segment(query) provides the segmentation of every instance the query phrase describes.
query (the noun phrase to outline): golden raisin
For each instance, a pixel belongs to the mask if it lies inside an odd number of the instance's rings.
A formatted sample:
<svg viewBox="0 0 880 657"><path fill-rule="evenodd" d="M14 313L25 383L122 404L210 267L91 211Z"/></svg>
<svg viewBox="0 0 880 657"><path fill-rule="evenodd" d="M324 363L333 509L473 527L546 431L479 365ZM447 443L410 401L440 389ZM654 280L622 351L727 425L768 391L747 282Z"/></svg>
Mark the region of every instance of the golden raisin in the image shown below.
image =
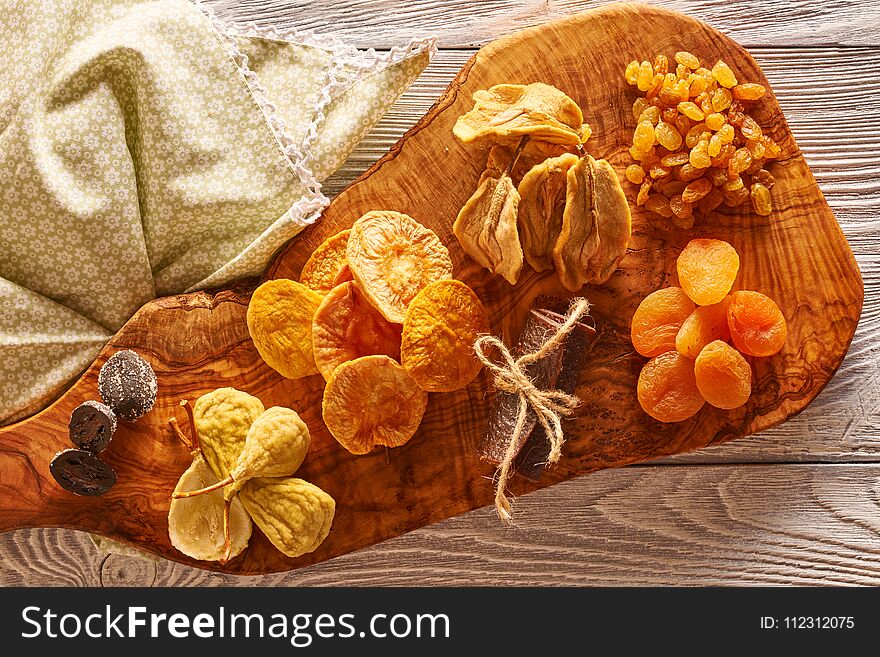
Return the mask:
<svg viewBox="0 0 880 657"><path fill-rule="evenodd" d="M708 168L711 164L711 159L708 153L708 142L704 141L699 141L692 149L690 153L689 161L692 166L702 169Z"/></svg>
<svg viewBox="0 0 880 657"><path fill-rule="evenodd" d="M680 166L689 162L689 154L686 152L675 152L667 155L661 158L660 162L665 166L670 167Z"/></svg>
<svg viewBox="0 0 880 657"><path fill-rule="evenodd" d="M683 201L692 204L704 197L712 188L712 184L707 178L699 178L688 184L683 193L682 196Z"/></svg>
<svg viewBox="0 0 880 657"><path fill-rule="evenodd" d="M634 184L641 184L644 179L645 173L641 166L633 164L627 167L625 174L628 181Z"/></svg>
<svg viewBox="0 0 880 657"><path fill-rule="evenodd" d="M681 195L676 195L669 198L670 207L675 217L682 219L686 219L692 216L692 207L691 203L685 201Z"/></svg>
<svg viewBox="0 0 880 657"><path fill-rule="evenodd" d="M688 101L680 102L677 107L678 111L685 115L690 119L696 121L703 121L706 117L700 108L695 103Z"/></svg>
<svg viewBox="0 0 880 657"><path fill-rule="evenodd" d="M645 92L651 87L653 81L654 73L650 62L646 61L642 61L639 67L637 75L637 85L639 90Z"/></svg>
<svg viewBox="0 0 880 657"><path fill-rule="evenodd" d="M662 54L657 54L653 66L655 72L659 73L665 76L668 72L669 62L667 57Z"/></svg>
<svg viewBox="0 0 880 657"><path fill-rule="evenodd" d="M645 203L645 208L660 216L667 218L671 217L673 213L670 207L669 202L664 195L652 194L654 195L649 195Z"/></svg>
<svg viewBox="0 0 880 657"><path fill-rule="evenodd" d="M737 80L731 68L722 60L718 60L712 70L713 77L717 80L719 84L723 87L731 88L737 85Z"/></svg>
<svg viewBox="0 0 880 657"><path fill-rule="evenodd" d="M766 92L765 87L759 84L753 83L737 84L733 89L733 94L736 99L751 101L758 100L764 96Z"/></svg>
<svg viewBox="0 0 880 657"><path fill-rule="evenodd" d="M670 351L674 351L676 347L676 337L683 323L695 309L695 305L679 287L669 287L654 292L646 297L637 308L631 323L631 339L633 346L640 355L651 357Z"/></svg>
<svg viewBox="0 0 880 657"><path fill-rule="evenodd" d="M642 184L637 195L637 205L639 206L643 205L646 201L651 188L651 184L648 180L642 183Z"/></svg>
<svg viewBox="0 0 880 657"><path fill-rule="evenodd" d="M745 116L740 127L741 132L746 139L755 140L760 139L763 133L760 127L754 119L749 116Z"/></svg>
<svg viewBox="0 0 880 657"><path fill-rule="evenodd" d="M723 114L717 112L713 112L706 116L705 122L707 127L714 131L718 130L725 124L726 120Z"/></svg>
<svg viewBox="0 0 880 657"><path fill-rule="evenodd" d="M698 306L682 324L676 337L675 343L677 351L688 358L695 359L708 343L718 340L726 341L730 339L730 335L727 318L727 308L729 304L729 296L717 304L705 306Z"/></svg>
<svg viewBox="0 0 880 657"><path fill-rule="evenodd" d="M787 336L787 325L785 319L776 303L768 297L758 292L750 291L740 291L732 294L727 313L729 329L734 346L744 354L761 357L771 356L779 352L785 344Z"/></svg>
<svg viewBox="0 0 880 657"><path fill-rule="evenodd" d="M655 132L658 143L670 151L676 151L681 145L682 141L682 137L675 128L675 127L665 121L661 121L657 125Z"/></svg>
<svg viewBox="0 0 880 657"><path fill-rule="evenodd" d="M743 406L749 399L751 392L751 369L748 363L738 351L723 341L719 340L708 343L695 360L695 383L702 397L711 405L721 409L730 410Z"/></svg>
<svg viewBox="0 0 880 657"><path fill-rule="evenodd" d="M625 70L624 76L627 83L631 85L635 85L637 83L639 70L639 62L633 59L627 66Z"/></svg>
<svg viewBox="0 0 880 657"><path fill-rule="evenodd" d="M645 152L655 144L655 133L654 128L650 122L644 121L640 121L636 128L633 137L633 146Z"/></svg>
<svg viewBox="0 0 880 657"><path fill-rule="evenodd" d="M756 213L762 216L768 216L772 210L772 204L769 189L759 182L751 184L750 193L752 205Z"/></svg>
<svg viewBox="0 0 880 657"><path fill-rule="evenodd" d="M700 63L697 57L689 52L685 51L680 51L675 54L674 58L677 63L693 70L700 68Z"/></svg>
<svg viewBox="0 0 880 657"><path fill-rule="evenodd" d="M694 361L686 358L675 352L669 352L655 357L644 366L639 377L637 391L638 400L642 408L648 415L661 422L676 422L685 420L696 414L702 407L705 401L697 388L694 370Z"/></svg>
<svg viewBox="0 0 880 657"><path fill-rule="evenodd" d="M725 88L719 88L714 91L711 98L711 106L714 112L720 112L728 108L731 104L733 99L730 90Z"/></svg>
<svg viewBox="0 0 880 657"><path fill-rule="evenodd" d="M681 287L688 297L698 305L710 305L720 303L730 291L738 273L739 265L739 257L735 249L727 242L715 239L695 239L688 243L677 259L677 270Z"/></svg>

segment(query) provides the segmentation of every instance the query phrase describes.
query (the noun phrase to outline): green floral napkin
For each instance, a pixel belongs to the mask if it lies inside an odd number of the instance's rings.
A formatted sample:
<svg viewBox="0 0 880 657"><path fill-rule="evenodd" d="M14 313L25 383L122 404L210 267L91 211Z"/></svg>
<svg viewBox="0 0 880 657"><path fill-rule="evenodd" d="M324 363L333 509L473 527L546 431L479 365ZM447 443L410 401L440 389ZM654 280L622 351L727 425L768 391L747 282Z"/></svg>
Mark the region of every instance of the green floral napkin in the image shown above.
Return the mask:
<svg viewBox="0 0 880 657"><path fill-rule="evenodd" d="M434 44L428 39L386 52L359 51L330 36L225 24L188 0L0 0L0 216L0 425L39 410L88 365L116 330L144 303L158 296L223 285L236 278L260 273L273 253L287 240L317 218L328 202L319 182L338 169L354 146L427 65Z"/></svg>

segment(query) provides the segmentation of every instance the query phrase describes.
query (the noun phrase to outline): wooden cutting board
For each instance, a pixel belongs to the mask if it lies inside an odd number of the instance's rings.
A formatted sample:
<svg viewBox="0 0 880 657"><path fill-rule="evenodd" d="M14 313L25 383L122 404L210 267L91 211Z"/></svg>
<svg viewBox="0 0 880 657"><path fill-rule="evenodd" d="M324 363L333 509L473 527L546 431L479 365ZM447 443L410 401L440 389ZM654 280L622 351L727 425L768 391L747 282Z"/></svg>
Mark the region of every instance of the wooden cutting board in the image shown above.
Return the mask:
<svg viewBox="0 0 880 657"><path fill-rule="evenodd" d="M98 533L184 563L243 575L282 571L322 561L491 503L493 468L472 456L485 426L492 388L485 372L464 391L432 395L418 434L406 446L355 457L339 447L321 420L322 377L289 382L262 363L248 336L244 318L252 281L214 294L200 293L160 299L146 305L123 327L79 381L59 401L38 415L0 431L0 531L23 527L66 527ZM713 221L687 232L671 228L635 206L632 185L625 184L633 209L634 230L629 252L618 271L605 286L585 288L599 331L591 365L583 374L577 393L585 402L568 430L563 460L536 484L514 478L511 492L521 494L593 471L700 448L767 429L804 409L828 382L845 356L861 313L864 291L856 262L771 93L755 108L754 116L784 151L775 165L774 213L766 219L741 209L722 208ZM553 274L526 271L515 288L475 266L464 254L450 231L457 212L475 188L486 154L453 140L451 129L457 117L471 107L471 93L498 83L546 82L562 89L579 103L594 131L586 150L611 162L622 176L634 124L631 109L634 93L621 76L627 62L688 49L705 61L726 60L742 79L769 85L757 64L742 47L712 28L679 14L645 5L611 5L513 34L484 47L467 63L436 105L389 153L333 201L321 221L290 242L269 267L264 278L296 277L312 250L328 236L351 225L366 210L391 209L407 213L435 231L450 249L457 277L473 287L489 309L493 332L512 342L531 302L538 294L562 292ZM293 560L282 555L256 529L247 552L228 564L196 562L177 552L169 543L166 520L170 493L190 460L189 452L168 431L166 421L182 398L193 399L219 386L234 386L259 397L266 404L296 408L312 431L311 453L297 475L320 486L337 500L337 513L331 534L316 552ZM691 420L665 426L641 412L634 393L643 358L634 353L628 338L630 319L641 299L658 288L675 283L674 259L693 237L717 237L733 243L743 262L736 288L759 290L777 300L789 324L786 349L773 358L752 360L755 391L745 408L730 413L707 407ZM66 425L71 411L83 400L97 398L97 370L115 350L132 347L151 361L159 379L159 398L154 410L137 424L122 424L104 456L120 475L117 485L101 498L81 498L64 491L52 480L47 467L55 452L69 446Z"/></svg>

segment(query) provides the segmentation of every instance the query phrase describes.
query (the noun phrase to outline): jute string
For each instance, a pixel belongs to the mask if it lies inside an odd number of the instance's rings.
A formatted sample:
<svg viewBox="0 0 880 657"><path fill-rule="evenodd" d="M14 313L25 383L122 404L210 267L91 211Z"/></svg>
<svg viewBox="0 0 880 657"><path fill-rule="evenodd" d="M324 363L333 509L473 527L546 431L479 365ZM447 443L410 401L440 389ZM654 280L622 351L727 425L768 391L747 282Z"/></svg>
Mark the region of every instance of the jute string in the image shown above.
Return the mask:
<svg viewBox="0 0 880 657"><path fill-rule="evenodd" d="M590 305L586 298L577 298L572 300L563 322L557 330L537 351L523 355L515 360L502 341L491 335L482 336L476 340L474 347L477 357L494 376L494 384L497 389L518 396L518 407L516 423L503 459L496 473L495 508L500 518L507 523L511 522L511 504L505 492L524 427L528 409L532 409L543 428L550 444L548 463L554 464L559 460L564 437L561 421L563 417L570 415L581 402L577 397L558 390L542 390L537 388L524 370L527 366L544 358L559 348L580 319L589 312ZM503 363L497 364L484 353L489 346L499 351Z"/></svg>

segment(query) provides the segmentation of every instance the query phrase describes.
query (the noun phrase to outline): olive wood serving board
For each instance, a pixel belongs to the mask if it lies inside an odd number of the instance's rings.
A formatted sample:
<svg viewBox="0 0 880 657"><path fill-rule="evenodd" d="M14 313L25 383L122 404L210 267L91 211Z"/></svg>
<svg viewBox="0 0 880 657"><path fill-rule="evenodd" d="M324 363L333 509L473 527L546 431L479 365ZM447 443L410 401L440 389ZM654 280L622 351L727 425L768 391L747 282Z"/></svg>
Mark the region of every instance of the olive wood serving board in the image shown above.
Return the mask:
<svg viewBox="0 0 880 657"><path fill-rule="evenodd" d="M474 457L493 393L485 371L463 391L432 395L418 434L404 447L354 457L338 445L321 421L323 379L319 374L297 382L282 378L262 362L248 336L244 317L253 280L213 294L204 292L159 299L147 304L122 328L78 382L52 406L33 417L0 430L0 531L24 527L65 527L95 532L182 563L239 574L273 573L319 562L493 502L492 466ZM623 265L605 285L582 290L592 304L599 337L577 391L584 403L569 426L562 460L536 483L514 477L510 491L521 494L596 470L706 447L767 429L804 409L832 377L846 354L860 316L864 290L855 259L791 133L771 91L752 113L782 149L781 159L769 168L776 178L773 215L764 219L743 208L721 208L712 221L683 232L635 207L633 186L624 182L633 209L633 236ZM472 286L489 309L493 332L511 344L534 297L562 291L553 272L537 274L527 268L516 287L488 274L466 257L450 230L459 209L473 191L487 154L452 138L454 120L472 106L471 93L498 83L546 82L561 88L579 103L593 129L587 152L610 161L622 178L635 121L630 110L636 93L622 78L626 62L688 49L706 62L724 58L742 79L770 86L753 58L730 38L689 17L650 6L619 3L518 32L487 45L465 65L438 103L376 164L334 200L320 221L287 244L263 278L296 277L315 246L371 209L404 211L435 231L450 250L457 277ZM226 565L194 561L177 552L169 543L166 518L172 489L191 460L189 451L169 432L166 421L174 412L185 427L179 399L193 399L219 386L233 386L258 396L266 406L283 405L297 409L312 431L311 453L297 475L322 487L337 500L337 512L330 536L315 552L293 560L280 554L256 528L248 550ZM728 413L707 406L693 419L677 424L659 424L640 410L635 393L638 374L645 360L634 352L628 338L630 320L639 302L651 291L675 283L674 263L678 253L694 237L717 237L733 243L743 262L735 288L759 290L777 300L789 324L788 342L780 355L752 360L754 393L745 407ZM136 349L152 363L159 380L159 398L153 411L136 424L122 423L104 458L118 471L118 484L101 498L77 497L58 487L47 468L56 451L69 447L66 421L80 402L97 397L98 369L116 349Z"/></svg>

